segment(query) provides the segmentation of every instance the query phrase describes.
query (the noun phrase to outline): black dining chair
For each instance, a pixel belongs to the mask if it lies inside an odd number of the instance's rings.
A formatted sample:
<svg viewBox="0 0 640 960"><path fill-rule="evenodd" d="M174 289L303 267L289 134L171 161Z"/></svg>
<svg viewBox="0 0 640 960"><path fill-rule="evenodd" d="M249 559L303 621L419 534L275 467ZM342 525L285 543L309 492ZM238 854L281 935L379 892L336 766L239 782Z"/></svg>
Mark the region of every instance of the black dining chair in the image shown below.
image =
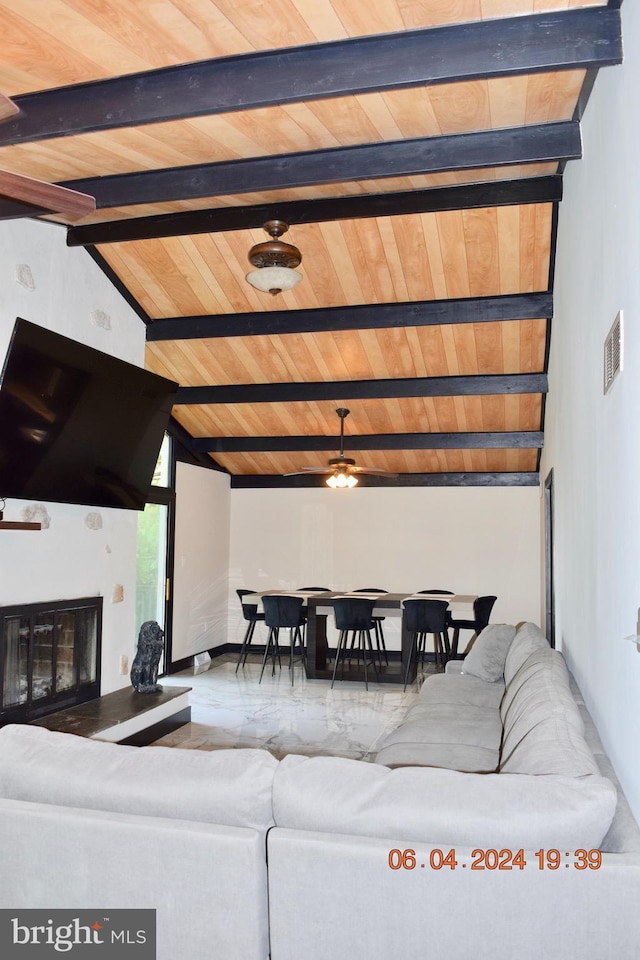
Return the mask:
<svg viewBox="0 0 640 960"><path fill-rule="evenodd" d="M235 590L241 602L244 620L247 621L247 626L239 654L236 669L236 674L241 664L244 668L251 644L256 625L257 623L265 621L265 613L259 613L257 604L244 602L244 597L251 594L255 594L256 591L243 588Z"/></svg>
<svg viewBox="0 0 640 960"><path fill-rule="evenodd" d="M295 650L297 644L302 660L304 660L304 645L302 633L302 629L304 622L303 598L284 595L267 595L262 598L265 615L265 622L270 631L265 649L259 683L262 679L267 660L271 657L272 663L272 677L275 673L276 659L281 667L279 633L281 629L288 629L290 642L290 662L291 682L293 686Z"/></svg>
<svg viewBox="0 0 640 960"><path fill-rule="evenodd" d="M372 614L375 601L367 598L355 597L335 598L332 602L334 610L336 628L339 632L339 636L331 684L332 689L334 685L339 664L342 660L342 680L344 676L344 662L347 656L361 658L363 665L365 687L368 691L368 665L369 653L376 677L377 673L376 660L374 654L371 636L371 631L375 629ZM352 645L348 648L348 635L353 634Z"/></svg>
<svg viewBox="0 0 640 960"><path fill-rule="evenodd" d="M474 620L455 619L449 618L448 624L453 630L453 635L451 649L451 658L458 658L458 643L460 630L469 630L473 632L475 638L488 624L493 607L497 599L497 596L481 596L476 598L473 604L474 612Z"/></svg>
<svg viewBox="0 0 640 960"><path fill-rule="evenodd" d="M443 595L453 596L454 592L449 590L437 589L428 589L426 590L421 590L417 592L420 594Z"/></svg>
<svg viewBox="0 0 640 960"><path fill-rule="evenodd" d="M448 603L445 601L421 599L406 599L403 604L403 621L405 630L411 635L411 642L410 653L405 666L404 685L405 691L407 686L412 663L418 663L424 655L427 635L432 634L434 638L434 655L436 666L445 664L449 654L449 642L447 628L447 617Z"/></svg>
<svg viewBox="0 0 640 960"><path fill-rule="evenodd" d="M387 666L389 662L385 642L382 623L386 617L375 614L372 618L374 625L374 634L379 657L381 664L383 655ZM385 594L389 592L380 588L360 588L353 593L381 594Z"/></svg>

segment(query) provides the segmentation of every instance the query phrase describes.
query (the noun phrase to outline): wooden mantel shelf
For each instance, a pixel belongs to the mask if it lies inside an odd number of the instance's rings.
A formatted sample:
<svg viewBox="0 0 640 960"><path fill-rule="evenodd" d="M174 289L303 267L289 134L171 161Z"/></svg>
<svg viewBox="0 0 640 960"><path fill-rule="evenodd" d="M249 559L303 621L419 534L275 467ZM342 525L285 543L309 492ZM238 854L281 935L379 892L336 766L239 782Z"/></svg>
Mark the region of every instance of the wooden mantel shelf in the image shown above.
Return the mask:
<svg viewBox="0 0 640 960"><path fill-rule="evenodd" d="M0 521L0 530L41 530L41 522L30 522L8 521Z"/></svg>

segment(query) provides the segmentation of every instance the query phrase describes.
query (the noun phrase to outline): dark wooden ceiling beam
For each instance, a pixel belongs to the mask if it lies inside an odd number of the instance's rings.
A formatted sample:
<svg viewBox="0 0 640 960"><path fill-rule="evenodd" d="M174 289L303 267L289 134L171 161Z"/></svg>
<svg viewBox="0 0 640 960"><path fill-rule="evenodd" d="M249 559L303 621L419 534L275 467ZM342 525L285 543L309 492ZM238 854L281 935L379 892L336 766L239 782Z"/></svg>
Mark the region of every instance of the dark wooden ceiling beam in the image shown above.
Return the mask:
<svg viewBox="0 0 640 960"><path fill-rule="evenodd" d="M283 219L288 225L385 216L394 216L455 210L561 201L562 197L562 177L557 175L457 185L430 189L295 201L277 201L267 204L201 210L125 219L73 227L67 233L68 246L82 246L186 235L193 235L259 228L269 219ZM0 201L0 219L3 219L4 206Z"/></svg>
<svg viewBox="0 0 640 960"><path fill-rule="evenodd" d="M539 472L477 472L459 473L449 473L428 473L400 474L397 478L392 480L379 477L360 474L358 478L359 486L368 487L399 487L484 486L500 487L507 486L539 486ZM325 487L325 477L310 475L283 476L277 475L232 475L230 484L232 489Z"/></svg>
<svg viewBox="0 0 640 960"><path fill-rule="evenodd" d="M345 438L345 445L349 451L388 450L487 449L533 449L543 447L543 433L539 431L499 431L495 432L411 433L364 435L350 435ZM339 442L336 436L313 436L222 437L192 438L190 445L193 452L208 453L302 452L307 451L331 451L338 448Z"/></svg>
<svg viewBox="0 0 640 960"><path fill-rule="evenodd" d="M158 319L148 324L146 333L147 341L154 342L194 339L210 339L262 335L276 335L325 332L343 330L396 328L401 327L537 319L549 319L553 314L553 296L551 292L539 292L488 297L375 304L281 311L181 317Z"/></svg>
<svg viewBox="0 0 640 960"><path fill-rule="evenodd" d="M580 158L582 153L580 127L576 120L465 133L274 155L214 163L201 164L63 181L62 186L94 196L98 209L290 189L313 185L390 178L564 160Z"/></svg>
<svg viewBox="0 0 640 960"><path fill-rule="evenodd" d="M285 403L324 400L368 399L542 393L547 393L547 375L543 373L527 374L483 375L415 378L394 378L371 380L304 382L180 387L177 391L174 403L178 405L190 405L281 402Z"/></svg>
<svg viewBox="0 0 640 960"><path fill-rule="evenodd" d="M0 146L96 131L331 97L483 77L497 77L536 71L590 68L622 62L621 19L619 11L599 7L480 21L232 56L169 67L19 96L12 99L22 112L16 119L7 121L0 132Z"/></svg>

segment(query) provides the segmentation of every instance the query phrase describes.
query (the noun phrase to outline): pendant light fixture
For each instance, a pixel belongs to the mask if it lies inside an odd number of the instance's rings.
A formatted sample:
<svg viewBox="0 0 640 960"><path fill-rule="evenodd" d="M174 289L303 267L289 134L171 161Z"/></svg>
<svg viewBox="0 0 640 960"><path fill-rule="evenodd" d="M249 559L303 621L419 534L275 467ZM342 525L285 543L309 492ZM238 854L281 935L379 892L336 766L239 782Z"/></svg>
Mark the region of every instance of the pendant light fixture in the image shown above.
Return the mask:
<svg viewBox="0 0 640 960"><path fill-rule="evenodd" d="M304 278L296 269L303 258L298 248L279 239L290 227L283 221L275 219L266 222L263 227L272 239L252 246L248 255L249 262L256 268L246 275L246 280L257 289L274 295L291 289Z"/></svg>

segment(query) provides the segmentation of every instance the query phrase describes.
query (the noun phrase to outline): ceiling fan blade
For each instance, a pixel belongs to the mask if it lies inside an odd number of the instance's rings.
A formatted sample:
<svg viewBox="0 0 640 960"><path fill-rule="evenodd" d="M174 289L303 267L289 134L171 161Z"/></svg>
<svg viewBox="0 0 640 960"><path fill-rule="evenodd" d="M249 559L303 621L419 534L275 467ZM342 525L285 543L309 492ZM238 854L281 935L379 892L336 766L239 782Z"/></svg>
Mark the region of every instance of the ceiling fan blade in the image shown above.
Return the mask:
<svg viewBox="0 0 640 960"><path fill-rule="evenodd" d="M324 474L328 475L334 472L334 468L324 467L306 467L300 469L300 470L283 474L283 476L293 476L309 474Z"/></svg>
<svg viewBox="0 0 640 960"><path fill-rule="evenodd" d="M89 195L53 184L5 171L0 171L0 195L31 205L39 211L62 214L71 219L79 219L95 211L96 207L95 198Z"/></svg>
<svg viewBox="0 0 640 960"><path fill-rule="evenodd" d="M0 121L15 115L21 111L14 102L4 94L0 93Z"/></svg>
<svg viewBox="0 0 640 960"><path fill-rule="evenodd" d="M356 466L350 468L348 472L380 476L395 479L398 477L398 473L391 472L383 469L360 467Z"/></svg>

